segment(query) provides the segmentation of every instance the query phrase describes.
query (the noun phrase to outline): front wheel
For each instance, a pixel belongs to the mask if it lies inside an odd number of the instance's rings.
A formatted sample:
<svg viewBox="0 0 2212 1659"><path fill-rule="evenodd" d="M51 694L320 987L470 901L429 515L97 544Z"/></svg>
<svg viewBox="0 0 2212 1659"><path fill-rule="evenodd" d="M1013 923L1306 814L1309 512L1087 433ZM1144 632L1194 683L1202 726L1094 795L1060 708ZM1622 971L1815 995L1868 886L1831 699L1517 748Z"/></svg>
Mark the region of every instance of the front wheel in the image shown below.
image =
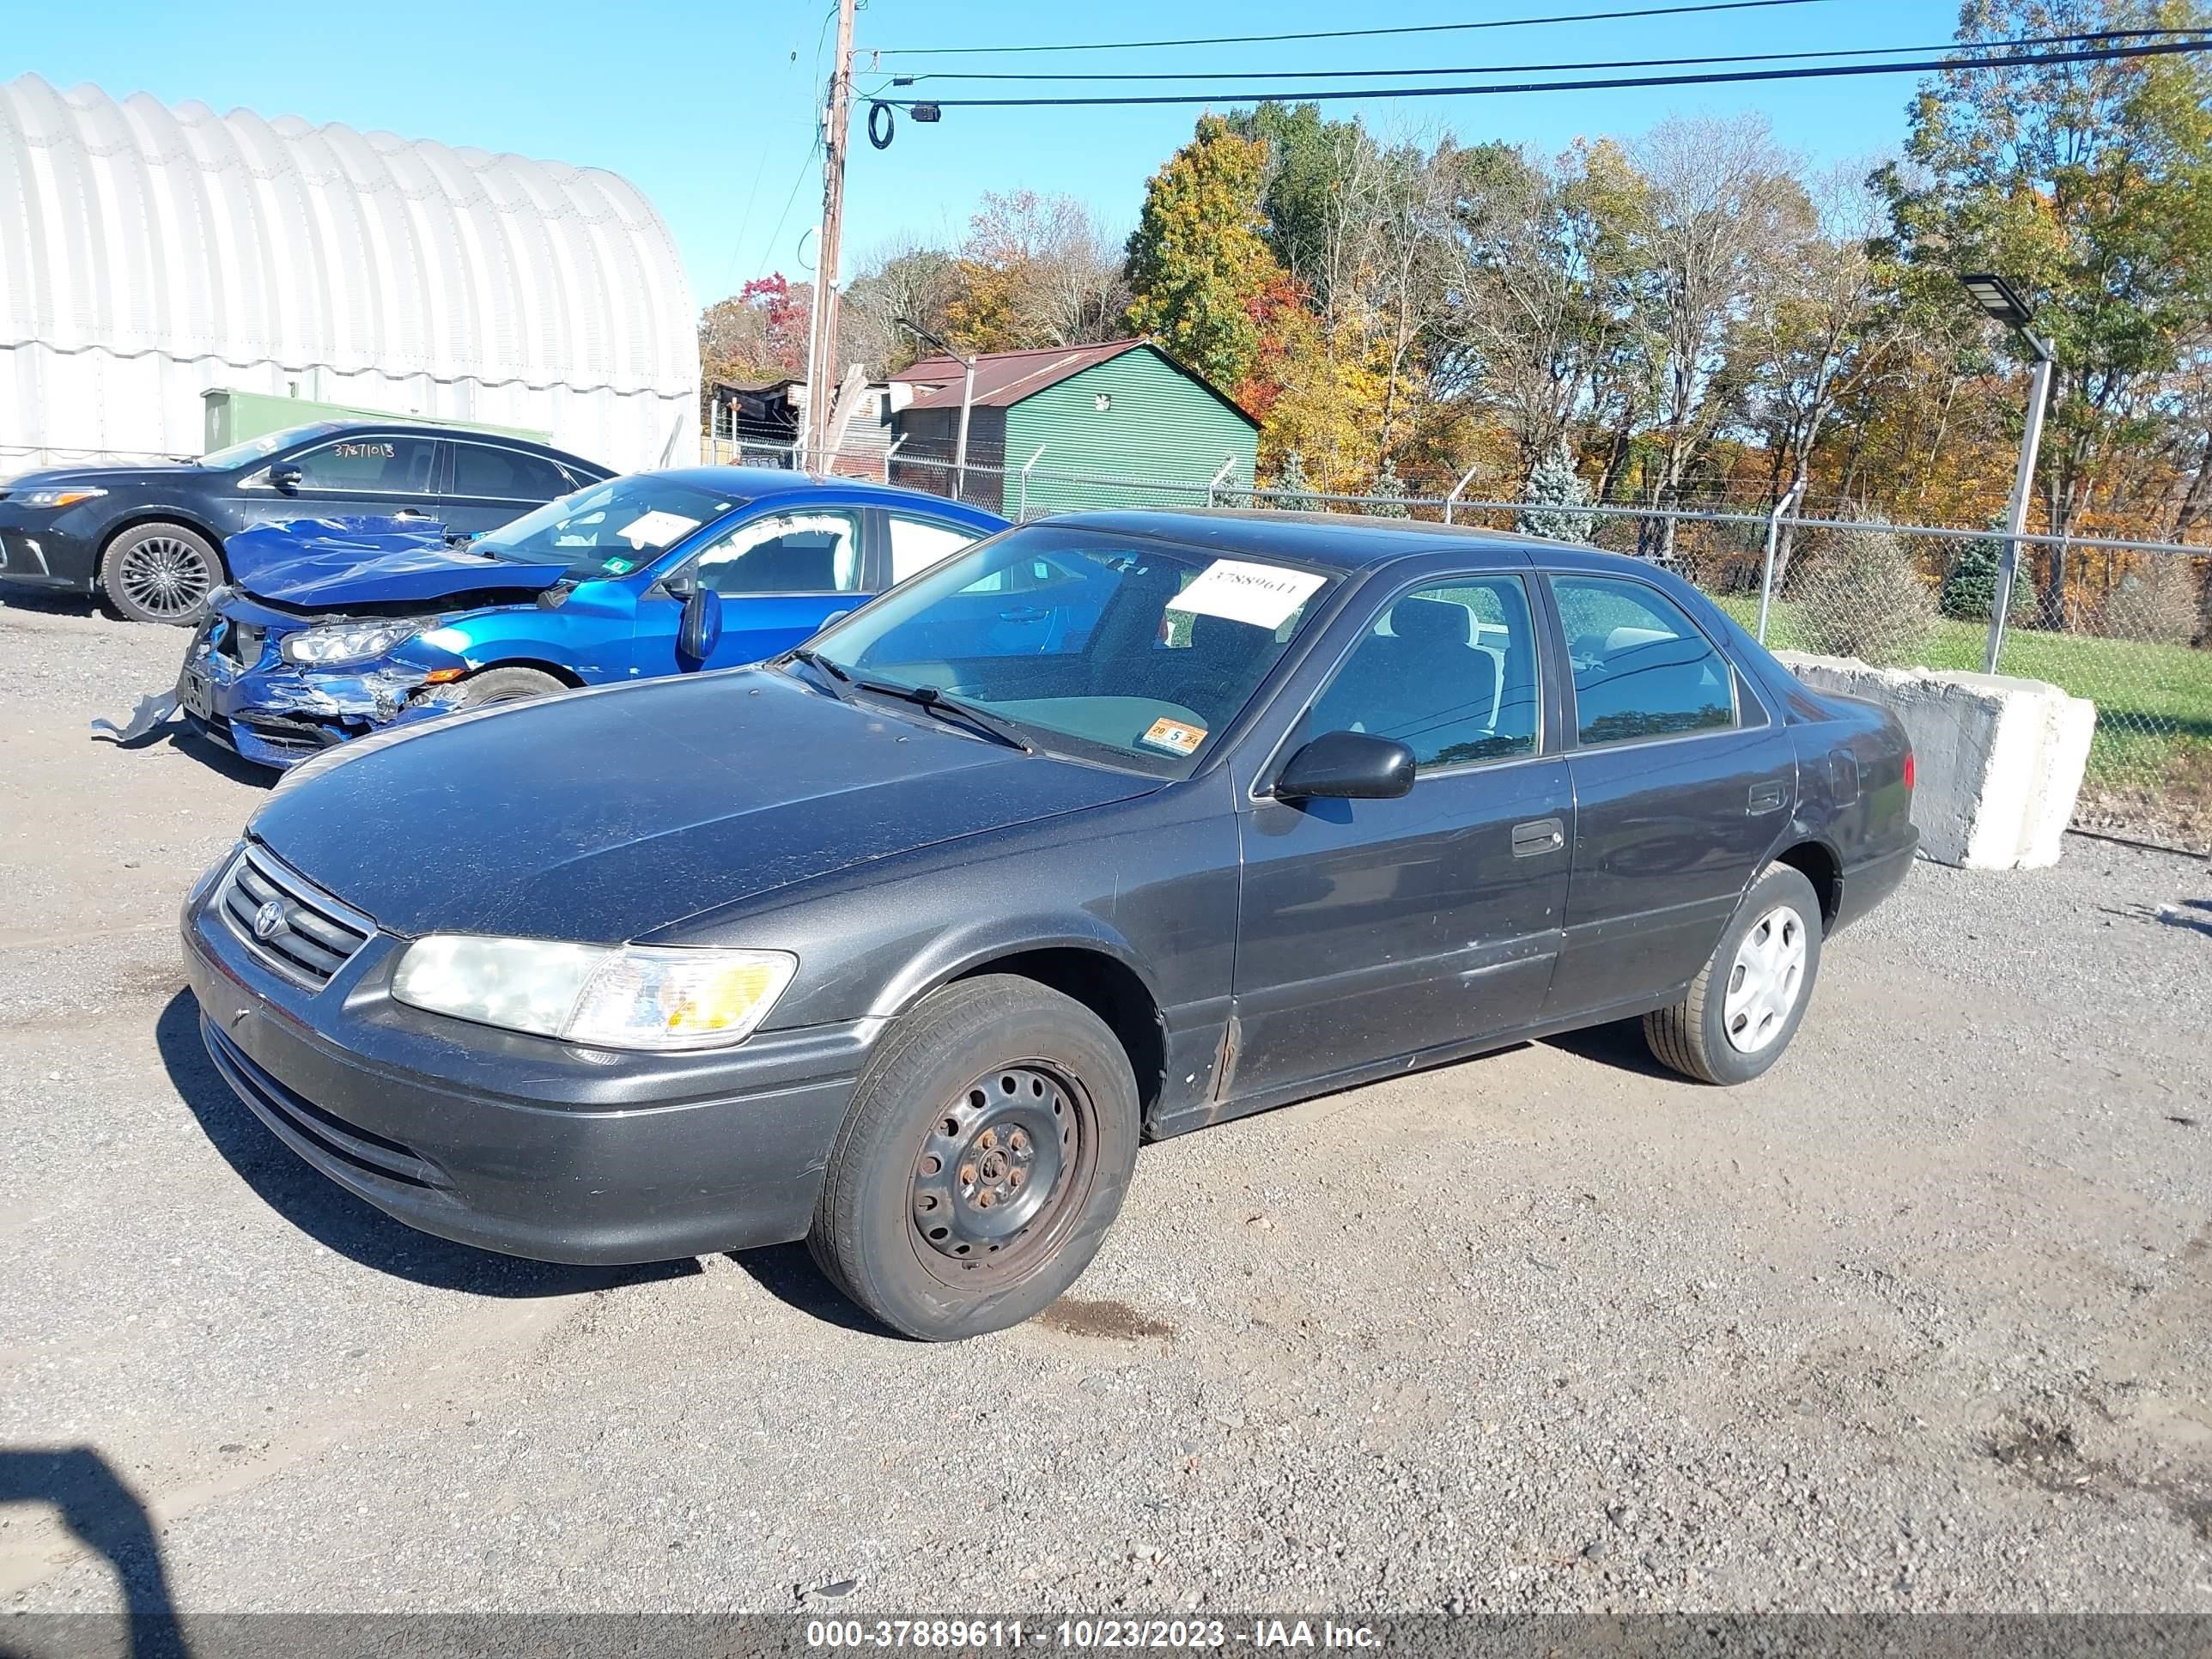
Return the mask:
<svg viewBox="0 0 2212 1659"><path fill-rule="evenodd" d="M1821 945L1821 909L1811 881L1794 867L1778 863L1769 866L1750 888L1711 957L1680 1003L1644 1016L1646 1042L1661 1062L1695 1079L1723 1085L1747 1082L1771 1068L1788 1046L1803 1018L1818 974Z"/></svg>
<svg viewBox="0 0 2212 1659"><path fill-rule="evenodd" d="M448 707L456 710L476 708L554 695L568 689L560 679L537 670L515 665L489 668L459 683L448 700Z"/></svg>
<svg viewBox="0 0 2212 1659"><path fill-rule="evenodd" d="M157 522L136 526L114 537L103 553L99 574L101 589L116 611L129 621L183 625L197 623L209 594L222 579L222 564L214 545L200 533L181 524Z"/></svg>
<svg viewBox="0 0 2212 1659"><path fill-rule="evenodd" d="M891 1030L860 1080L832 1151L809 1243L818 1265L855 1302L889 1327L922 1340L955 1340L1006 1328L1036 1315L1060 1296L1091 1261L1121 1206L1133 1170L1140 1127L1138 1091L1127 1057L1109 1027L1082 1005L1024 977L988 975L955 983L928 996Z"/></svg>

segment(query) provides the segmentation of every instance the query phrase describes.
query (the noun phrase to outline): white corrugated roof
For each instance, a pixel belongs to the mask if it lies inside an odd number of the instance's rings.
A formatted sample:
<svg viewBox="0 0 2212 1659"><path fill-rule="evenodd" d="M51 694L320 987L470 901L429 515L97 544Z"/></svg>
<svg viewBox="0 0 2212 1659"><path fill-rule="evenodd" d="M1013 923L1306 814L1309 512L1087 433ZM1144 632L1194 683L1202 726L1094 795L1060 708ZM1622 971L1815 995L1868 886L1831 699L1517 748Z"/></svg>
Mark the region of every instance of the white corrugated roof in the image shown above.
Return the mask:
<svg viewBox="0 0 2212 1659"><path fill-rule="evenodd" d="M691 398L699 382L693 306L680 258L664 224L637 189L611 173L239 111L221 116L196 101L170 107L142 93L118 101L89 85L64 93L28 73L0 85L0 344L258 368L425 376L434 382Z"/></svg>

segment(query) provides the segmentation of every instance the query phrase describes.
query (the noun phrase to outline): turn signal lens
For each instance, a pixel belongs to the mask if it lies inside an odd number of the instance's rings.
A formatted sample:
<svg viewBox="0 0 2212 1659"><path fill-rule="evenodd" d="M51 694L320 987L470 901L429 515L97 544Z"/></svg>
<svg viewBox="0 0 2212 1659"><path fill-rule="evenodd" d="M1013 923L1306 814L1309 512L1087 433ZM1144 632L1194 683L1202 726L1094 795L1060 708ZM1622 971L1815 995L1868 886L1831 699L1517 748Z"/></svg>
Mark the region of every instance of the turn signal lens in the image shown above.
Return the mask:
<svg viewBox="0 0 2212 1659"><path fill-rule="evenodd" d="M1909 749L1904 759L1903 775L1904 786L1909 793L1915 790L1917 776L1916 757Z"/></svg>

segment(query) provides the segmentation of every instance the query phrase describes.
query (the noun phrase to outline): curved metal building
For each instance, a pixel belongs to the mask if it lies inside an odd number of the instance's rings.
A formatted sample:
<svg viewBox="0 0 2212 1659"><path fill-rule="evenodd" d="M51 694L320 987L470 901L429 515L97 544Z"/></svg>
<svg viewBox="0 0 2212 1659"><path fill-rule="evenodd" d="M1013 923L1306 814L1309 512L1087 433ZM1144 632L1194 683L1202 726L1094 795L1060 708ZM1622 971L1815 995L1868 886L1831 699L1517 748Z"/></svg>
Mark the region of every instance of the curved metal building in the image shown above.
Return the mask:
<svg viewBox="0 0 2212 1659"><path fill-rule="evenodd" d="M222 116L196 102L169 107L141 93L118 101L89 85L64 94L34 74L0 84L0 475L82 458L202 453L204 392L215 387L546 432L559 447L621 470L696 459L698 365L692 300L676 246L655 210L633 186L611 173L237 111Z"/></svg>

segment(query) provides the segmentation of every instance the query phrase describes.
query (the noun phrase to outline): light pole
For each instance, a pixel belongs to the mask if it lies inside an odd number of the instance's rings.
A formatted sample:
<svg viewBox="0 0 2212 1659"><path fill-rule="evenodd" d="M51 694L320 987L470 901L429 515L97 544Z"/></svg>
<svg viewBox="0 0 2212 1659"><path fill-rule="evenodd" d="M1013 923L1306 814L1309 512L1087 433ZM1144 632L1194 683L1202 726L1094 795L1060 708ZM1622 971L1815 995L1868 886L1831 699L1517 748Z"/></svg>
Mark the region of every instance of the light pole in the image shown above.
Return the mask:
<svg viewBox="0 0 2212 1659"><path fill-rule="evenodd" d="M904 317L893 320L927 344L933 345L963 366L963 393L958 422L955 460L956 483L953 495L954 500L964 500L964 479L969 430L975 369L975 358L959 353L946 342Z"/></svg>
<svg viewBox="0 0 2212 1659"><path fill-rule="evenodd" d="M2021 544L2035 472L2053 365L2051 346L2033 331L2033 312L2007 278L1991 273L1961 274L1961 283L1984 314L2017 331L2033 353L2035 361L2016 476L2008 506L2004 550L1998 571L1985 654L1985 672L1996 674L2019 563Z"/></svg>

